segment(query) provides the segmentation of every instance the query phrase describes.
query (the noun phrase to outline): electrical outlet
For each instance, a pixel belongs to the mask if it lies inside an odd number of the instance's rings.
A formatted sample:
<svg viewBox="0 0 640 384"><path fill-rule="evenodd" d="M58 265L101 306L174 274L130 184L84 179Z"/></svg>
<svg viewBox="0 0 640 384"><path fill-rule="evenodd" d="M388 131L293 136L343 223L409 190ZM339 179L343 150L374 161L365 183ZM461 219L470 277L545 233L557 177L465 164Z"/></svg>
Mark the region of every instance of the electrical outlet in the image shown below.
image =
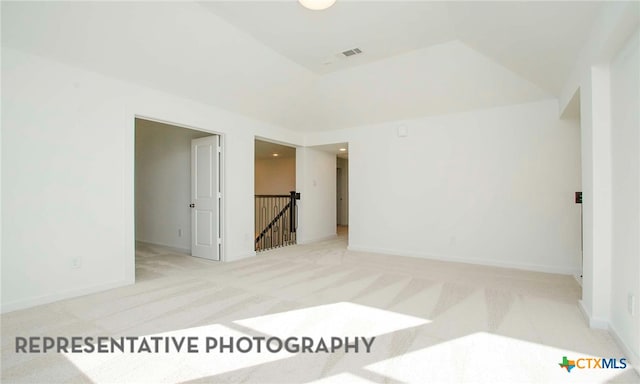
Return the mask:
<svg viewBox="0 0 640 384"><path fill-rule="evenodd" d="M637 309L636 308L636 300L635 295L634 295L630 293L628 296L628 311L631 316L635 316L636 314Z"/></svg>

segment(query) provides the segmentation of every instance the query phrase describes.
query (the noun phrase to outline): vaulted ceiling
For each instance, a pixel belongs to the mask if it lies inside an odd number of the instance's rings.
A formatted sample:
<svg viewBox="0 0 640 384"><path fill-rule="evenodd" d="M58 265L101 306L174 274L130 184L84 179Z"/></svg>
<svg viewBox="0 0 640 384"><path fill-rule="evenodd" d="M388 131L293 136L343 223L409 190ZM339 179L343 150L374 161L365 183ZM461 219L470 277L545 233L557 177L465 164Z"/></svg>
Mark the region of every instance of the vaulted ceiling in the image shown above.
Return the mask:
<svg viewBox="0 0 640 384"><path fill-rule="evenodd" d="M334 7L322 12L307 11L294 1L162 2L2 2L2 45L50 57L71 64L213 105L294 130L323 130L532 101L557 96L587 37L602 2L498 2L358 1L338 0ZM358 47L364 53L346 58L340 52Z"/></svg>
<svg viewBox="0 0 640 384"><path fill-rule="evenodd" d="M318 74L323 74L403 54L411 51L457 40L486 55L549 92L557 92L561 83L573 64L600 4L596 2L580 2L502 1L498 2L378 1L339 1L333 7L321 12L307 10L293 1L219 1L201 3L205 7L284 56ZM346 58L341 52L358 47L365 53Z"/></svg>

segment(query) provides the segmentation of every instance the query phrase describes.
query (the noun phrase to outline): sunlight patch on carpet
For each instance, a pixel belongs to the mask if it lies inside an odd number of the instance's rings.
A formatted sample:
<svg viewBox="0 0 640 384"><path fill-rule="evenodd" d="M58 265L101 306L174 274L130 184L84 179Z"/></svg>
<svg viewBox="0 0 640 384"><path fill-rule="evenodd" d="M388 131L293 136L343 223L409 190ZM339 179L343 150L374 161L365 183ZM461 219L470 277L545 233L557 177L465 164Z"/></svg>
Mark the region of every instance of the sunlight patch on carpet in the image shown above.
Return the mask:
<svg viewBox="0 0 640 384"><path fill-rule="evenodd" d="M314 350L319 340L326 339L328 348L331 338L348 338L353 339L378 336L429 323L429 320L347 302L336 303L300 309L235 321L234 323L257 332L244 333L221 324L208 325L143 336L139 338L151 341L159 337L163 340L158 351L140 353L138 340L134 353L128 350L105 353L64 353L65 357L84 373L92 382L183 382L240 370L299 355L284 348L275 352L266 350L265 343L259 353L255 347L248 352L239 352L236 345L234 352L221 352L219 348L211 349L210 338L235 339L261 337L274 337L284 340L292 337L314 339ZM184 339L191 336L197 345L197 353L188 353L183 345L179 353L172 344L167 352L164 340ZM355 377L362 382L367 382L362 378L345 373L334 379L352 383ZM317 355L319 359L325 360L327 353ZM132 335L111 335L116 339ZM360 342L360 353L364 353L364 343Z"/></svg>
<svg viewBox="0 0 640 384"><path fill-rule="evenodd" d="M617 358L624 358L624 356L595 356L579 352L521 340L484 332L478 332L374 363L364 367L369 371L385 375L399 381L410 383L443 382L506 383L605 383L631 368L628 362L626 369L581 369L574 367L569 371L561 366L564 357L575 363L579 359L584 359L579 364L585 368L589 363L586 359ZM595 360L590 363L595 366Z"/></svg>

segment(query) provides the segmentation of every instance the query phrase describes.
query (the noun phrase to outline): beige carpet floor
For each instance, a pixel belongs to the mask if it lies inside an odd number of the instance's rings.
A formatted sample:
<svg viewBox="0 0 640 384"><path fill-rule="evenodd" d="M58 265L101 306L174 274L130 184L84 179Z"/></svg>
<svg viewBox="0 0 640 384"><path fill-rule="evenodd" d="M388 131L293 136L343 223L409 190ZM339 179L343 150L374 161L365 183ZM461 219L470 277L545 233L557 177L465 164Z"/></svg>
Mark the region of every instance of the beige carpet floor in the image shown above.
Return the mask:
<svg viewBox="0 0 640 384"><path fill-rule="evenodd" d="M567 276L347 251L345 234L334 240L264 252L253 258L231 263L216 263L173 253L161 247L138 245L135 285L2 315L2 383L67 383L84 382L107 383L411 383L529 383L640 382L634 369L563 369L559 365L564 359L625 357L608 332L588 328L577 306L581 288L571 276ZM209 352L129 353L15 353L18 336L72 337L192 336L200 342L208 337L309 337L315 339L337 337L376 337L369 353L338 350L334 353Z"/></svg>

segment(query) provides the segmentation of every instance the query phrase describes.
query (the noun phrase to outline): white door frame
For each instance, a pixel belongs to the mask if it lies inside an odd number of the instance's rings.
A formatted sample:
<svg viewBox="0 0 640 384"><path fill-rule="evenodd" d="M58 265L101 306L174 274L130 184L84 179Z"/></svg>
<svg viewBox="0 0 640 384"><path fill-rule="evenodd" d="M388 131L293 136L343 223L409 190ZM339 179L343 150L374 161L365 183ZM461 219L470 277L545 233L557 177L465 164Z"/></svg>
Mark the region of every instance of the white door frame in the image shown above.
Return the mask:
<svg viewBox="0 0 640 384"><path fill-rule="evenodd" d="M220 248L220 262L226 261L226 244L227 240L226 229L226 181L225 144L226 138L223 132L203 128L154 117L145 114L133 113L126 113L130 126L125 145L125 149L128 154L129 160L127 169L125 169L124 176L126 180L125 187L124 198L126 203L125 218L130 218L127 222L124 233L125 239L129 249L131 250L131 263L126 266L124 272L125 280L130 283L135 283L135 174L135 119L141 119L171 125L180 128L195 130L219 136L219 140L221 151L219 165L219 171L220 189L222 193L219 216L220 220L220 238L223 240Z"/></svg>

